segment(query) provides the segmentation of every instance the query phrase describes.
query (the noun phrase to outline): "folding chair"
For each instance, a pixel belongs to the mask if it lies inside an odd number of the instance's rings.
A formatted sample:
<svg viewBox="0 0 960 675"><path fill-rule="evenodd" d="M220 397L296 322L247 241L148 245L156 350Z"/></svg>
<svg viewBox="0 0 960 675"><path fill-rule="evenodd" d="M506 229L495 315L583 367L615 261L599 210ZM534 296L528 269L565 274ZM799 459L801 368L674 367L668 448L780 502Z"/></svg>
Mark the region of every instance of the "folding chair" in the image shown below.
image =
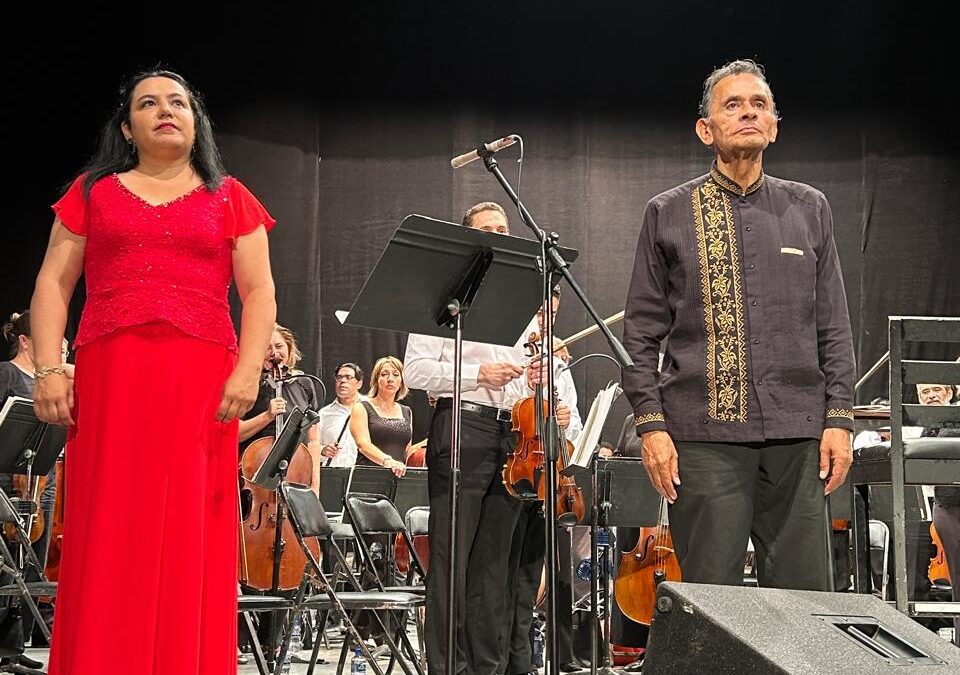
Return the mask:
<svg viewBox="0 0 960 675"><path fill-rule="evenodd" d="M294 602L294 607L323 611L336 610L344 617L348 632L359 647L365 658L377 675L385 674L364 642L354 622L354 618L360 611L369 610L383 633L392 655L391 665L396 661L407 675L425 675L421 665L405 631L399 633L399 643L386 631L381 612L413 612L425 604L423 596L406 592L363 591L354 577L348 574L347 581L354 590L338 592L305 541L313 536L328 544L327 548L344 568L348 567L342 552L333 537L333 529L319 500L310 489L283 483L282 488L297 538L306 556L308 570L314 573L312 580L306 575ZM337 669L338 675L342 673L350 645L349 640L344 640ZM316 640L307 673L313 675L321 640ZM282 662L287 646L285 639L278 659ZM320 587L318 592L307 595L310 586L315 584ZM404 651L409 655L413 671L403 657Z"/></svg>
<svg viewBox="0 0 960 675"><path fill-rule="evenodd" d="M28 533L24 530L24 520L5 492L0 489L0 523L8 523L14 526L17 541L20 545L26 557L26 565L33 565L42 581L34 582L26 582L23 573L8 546L5 537L0 536L0 572L10 576L13 583L0 587L0 597L18 597L20 601L32 614L45 639L50 640L50 632L40 613L34 598L40 596L56 596L57 583L46 581L43 572L43 568L32 548Z"/></svg>
<svg viewBox="0 0 960 675"><path fill-rule="evenodd" d="M880 564L879 584L874 583L874 593L879 592L880 599L887 601L889 545L890 541L890 534L888 526L883 521L871 519L868 524L870 552L880 552ZM874 559L871 554L871 568L874 569Z"/></svg>
<svg viewBox="0 0 960 675"><path fill-rule="evenodd" d="M960 407L911 404L904 403L904 386L920 383L960 383L960 364L951 360L913 360L905 358L905 345L911 343L960 343L960 317L903 317L891 316L889 320L891 441L856 450L850 473L855 592L870 593L869 540L869 485L890 485L893 499L892 534L895 603L898 610L910 616L960 616L960 603L910 601L907 592L908 579L906 549L905 486L960 484L960 438L927 438L903 439L903 427L947 428L960 426Z"/></svg>
<svg viewBox="0 0 960 675"><path fill-rule="evenodd" d="M270 670L259 639L256 628L253 623L252 614L263 612L274 612L294 609L294 600L278 596L254 595L245 595L241 593L238 597L238 611L243 621L243 625L250 639L253 651L254 660L261 675L270 675ZM278 671L282 665L282 657L276 667Z"/></svg>

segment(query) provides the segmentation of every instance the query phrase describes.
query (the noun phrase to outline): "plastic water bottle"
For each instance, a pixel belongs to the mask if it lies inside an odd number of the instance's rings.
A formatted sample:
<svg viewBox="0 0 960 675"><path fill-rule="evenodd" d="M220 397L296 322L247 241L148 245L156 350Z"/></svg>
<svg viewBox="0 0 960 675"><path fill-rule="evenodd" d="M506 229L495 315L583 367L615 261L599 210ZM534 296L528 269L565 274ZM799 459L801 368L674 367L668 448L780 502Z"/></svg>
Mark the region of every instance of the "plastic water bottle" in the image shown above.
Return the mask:
<svg viewBox="0 0 960 675"><path fill-rule="evenodd" d="M291 673L291 656L289 648L284 656L283 665L282 663L281 673Z"/></svg>
<svg viewBox="0 0 960 675"><path fill-rule="evenodd" d="M301 618L298 614L294 619L291 631L291 637L287 654L299 652L302 648Z"/></svg>
<svg viewBox="0 0 960 675"><path fill-rule="evenodd" d="M533 665L538 669L544 667L544 641L543 626L539 621L535 620L533 626Z"/></svg>
<svg viewBox="0 0 960 675"><path fill-rule="evenodd" d="M351 659L350 670L351 675L366 675L366 661L362 654L361 648L358 646L355 647L355 656Z"/></svg>

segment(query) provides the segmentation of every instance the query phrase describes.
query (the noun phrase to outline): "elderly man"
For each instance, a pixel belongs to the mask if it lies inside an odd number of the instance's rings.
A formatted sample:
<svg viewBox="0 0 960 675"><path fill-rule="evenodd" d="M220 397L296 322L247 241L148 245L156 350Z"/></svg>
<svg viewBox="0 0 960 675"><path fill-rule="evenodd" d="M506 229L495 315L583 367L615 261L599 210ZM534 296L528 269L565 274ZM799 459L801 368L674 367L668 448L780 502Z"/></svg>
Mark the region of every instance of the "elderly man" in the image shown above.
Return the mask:
<svg viewBox="0 0 960 675"><path fill-rule="evenodd" d="M671 530L685 581L740 585L748 536L754 541L760 585L826 591L831 584L824 498L844 481L851 461L852 393L855 371L852 338L830 207L823 194L810 186L769 176L762 169L763 152L778 138L778 118L774 98L760 65L741 59L716 70L705 81L696 134L716 155L708 173L650 199L644 214L626 306L623 341L636 366L624 372L624 387L632 406L645 464L654 487L670 502ZM657 370L658 347L667 339L662 371Z"/></svg>

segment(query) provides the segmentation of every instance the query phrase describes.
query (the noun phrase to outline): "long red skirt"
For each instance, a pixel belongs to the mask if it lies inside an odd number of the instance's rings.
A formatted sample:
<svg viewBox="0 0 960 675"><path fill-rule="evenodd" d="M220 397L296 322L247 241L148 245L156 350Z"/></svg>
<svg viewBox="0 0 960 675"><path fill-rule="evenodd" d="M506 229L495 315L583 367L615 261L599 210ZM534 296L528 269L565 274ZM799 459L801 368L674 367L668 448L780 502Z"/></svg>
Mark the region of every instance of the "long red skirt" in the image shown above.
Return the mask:
<svg viewBox="0 0 960 675"><path fill-rule="evenodd" d="M49 669L50 675L224 675L236 673L238 514L237 477L237 422L225 424L214 421L224 382L235 364L235 354L214 343L192 338L169 325L156 323L117 331L81 347L77 353L74 422L66 450L64 536Z"/></svg>

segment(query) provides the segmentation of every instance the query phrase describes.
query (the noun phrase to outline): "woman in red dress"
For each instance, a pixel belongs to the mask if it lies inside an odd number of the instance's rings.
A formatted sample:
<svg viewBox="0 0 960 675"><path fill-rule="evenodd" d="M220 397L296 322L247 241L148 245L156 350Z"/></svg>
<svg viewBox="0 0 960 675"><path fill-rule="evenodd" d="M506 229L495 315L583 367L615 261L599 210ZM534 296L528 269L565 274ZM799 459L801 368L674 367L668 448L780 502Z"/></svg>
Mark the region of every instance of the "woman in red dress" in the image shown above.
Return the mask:
<svg viewBox="0 0 960 675"><path fill-rule="evenodd" d="M56 216L31 305L36 375L35 404L39 418L69 426L63 549L49 669L50 675L122 674L127 675L218 675L236 672L237 551L236 422L256 400L261 361L277 314L266 237L275 220L238 180L225 175L202 101L181 76L165 70L138 74L121 91L121 103L102 131L96 155L53 208ZM64 376L59 352L69 301L80 273L86 276L87 298L77 335L75 385ZM230 319L227 292L233 278L243 305L239 345ZM112 629L121 627L126 643L122 659L106 656L105 645Z"/></svg>

